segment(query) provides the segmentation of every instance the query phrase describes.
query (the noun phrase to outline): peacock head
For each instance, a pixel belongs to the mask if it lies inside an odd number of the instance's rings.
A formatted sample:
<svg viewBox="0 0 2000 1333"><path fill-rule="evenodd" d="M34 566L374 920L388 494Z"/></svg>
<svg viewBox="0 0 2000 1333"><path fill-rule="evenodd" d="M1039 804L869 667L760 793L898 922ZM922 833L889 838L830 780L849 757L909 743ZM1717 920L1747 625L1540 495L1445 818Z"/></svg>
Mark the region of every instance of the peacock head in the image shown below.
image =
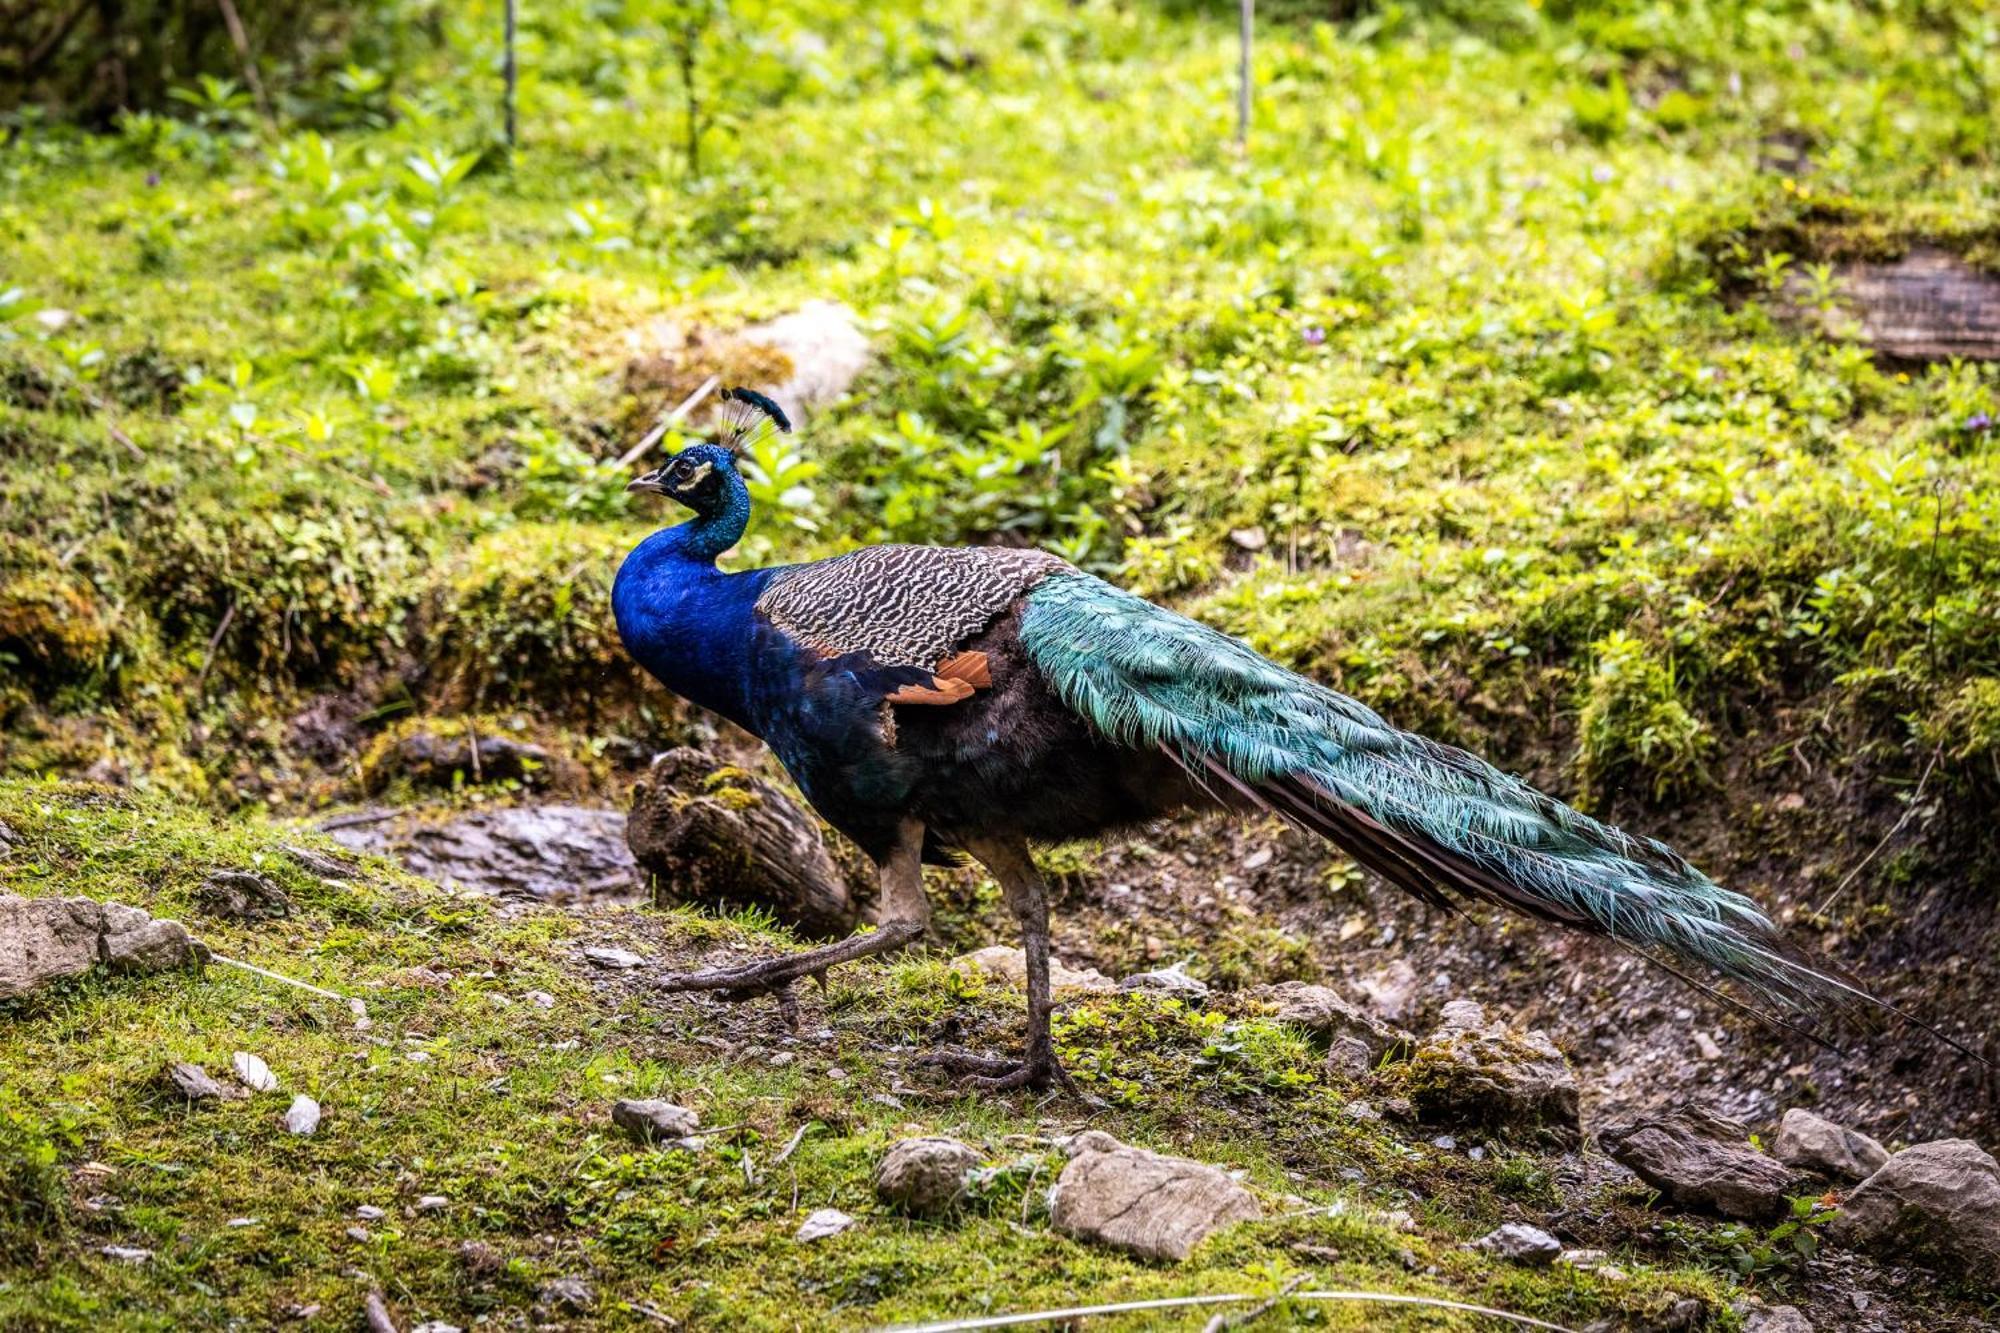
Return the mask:
<svg viewBox="0 0 2000 1333"><path fill-rule="evenodd" d="M789 433L792 425L782 408L768 396L745 388L722 389L721 431L716 442L700 442L684 448L660 467L628 483L627 491L664 494L705 518L714 516L729 506L733 492L743 485L736 475L737 460L770 428Z"/></svg>

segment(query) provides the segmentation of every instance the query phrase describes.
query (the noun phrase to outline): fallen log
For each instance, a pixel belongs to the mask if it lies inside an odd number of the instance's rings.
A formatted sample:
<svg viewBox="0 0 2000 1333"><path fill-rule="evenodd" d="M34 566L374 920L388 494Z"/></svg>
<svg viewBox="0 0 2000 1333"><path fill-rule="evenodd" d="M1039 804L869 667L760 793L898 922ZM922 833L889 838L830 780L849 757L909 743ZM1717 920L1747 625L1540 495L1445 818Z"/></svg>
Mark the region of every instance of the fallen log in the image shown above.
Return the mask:
<svg viewBox="0 0 2000 1333"><path fill-rule="evenodd" d="M1787 275L1783 296L1794 314L1815 322L1828 337L1861 342L1888 359L1914 362L2000 359L2000 277L1975 267L1946 249L1920 244L1893 261L1838 262L1833 265L1833 290L1822 304L1810 299L1811 280L1796 270Z"/></svg>
<svg viewBox="0 0 2000 1333"><path fill-rule="evenodd" d="M655 905L763 906L804 935L829 938L849 933L862 919L867 880L851 873L836 859L814 815L772 784L697 749L682 747L659 756L635 790L626 841L642 871L651 878Z"/></svg>

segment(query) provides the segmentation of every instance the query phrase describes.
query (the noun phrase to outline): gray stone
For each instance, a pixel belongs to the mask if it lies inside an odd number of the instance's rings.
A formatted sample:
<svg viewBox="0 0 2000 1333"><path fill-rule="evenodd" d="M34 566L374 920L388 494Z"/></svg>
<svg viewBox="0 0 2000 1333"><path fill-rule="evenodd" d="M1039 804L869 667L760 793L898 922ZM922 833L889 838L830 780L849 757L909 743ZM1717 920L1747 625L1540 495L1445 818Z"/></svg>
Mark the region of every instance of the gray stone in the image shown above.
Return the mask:
<svg viewBox="0 0 2000 1333"><path fill-rule="evenodd" d="M1597 1136L1608 1154L1680 1207L1717 1213L1730 1218L1763 1219L1781 1214L1788 1206L1787 1196L1793 1189L1793 1174L1786 1166L1748 1146L1746 1128L1695 1108L1608 1126Z"/></svg>
<svg viewBox="0 0 2000 1333"><path fill-rule="evenodd" d="M1331 1044L1342 1038L1352 1039L1365 1052L1367 1065L1372 1065L1391 1049L1409 1044L1409 1035L1367 1013L1327 986L1291 981L1256 988L1251 995L1274 1005L1274 1020L1303 1028L1319 1039Z"/></svg>
<svg viewBox="0 0 2000 1333"><path fill-rule="evenodd" d="M1557 1238L1543 1230L1523 1223L1506 1223L1471 1244L1471 1248L1483 1251L1510 1262L1539 1267L1552 1264L1563 1251L1563 1246Z"/></svg>
<svg viewBox="0 0 2000 1333"><path fill-rule="evenodd" d="M795 1233L794 1239L799 1242L812 1242L836 1235L854 1225L855 1219L841 1210L833 1208L821 1208L810 1214L802 1223Z"/></svg>
<svg viewBox="0 0 2000 1333"><path fill-rule="evenodd" d="M1087 1131L1070 1142L1071 1157L1054 1190L1051 1221L1059 1232L1152 1259L1184 1260L1204 1237L1228 1223L1261 1217L1261 1210L1251 1193L1218 1167L1126 1146L1102 1131Z"/></svg>
<svg viewBox="0 0 2000 1333"><path fill-rule="evenodd" d="M900 1140L892 1145L878 1165L874 1181L876 1192L884 1201L916 1216L934 1216L947 1210L964 1194L968 1174L978 1166L982 1156L963 1142L948 1137L932 1136Z"/></svg>
<svg viewBox="0 0 2000 1333"><path fill-rule="evenodd" d="M164 1072L164 1080L190 1102L231 1100L239 1095L217 1081L200 1066L190 1062L169 1063Z"/></svg>
<svg viewBox="0 0 2000 1333"><path fill-rule="evenodd" d="M1862 1181L1887 1162L1890 1154L1878 1141L1858 1131L1849 1130L1800 1107L1785 1111L1772 1147L1772 1155L1783 1163L1849 1181Z"/></svg>
<svg viewBox="0 0 2000 1333"><path fill-rule="evenodd" d="M1502 1132L1542 1129L1567 1139L1580 1133L1579 1094L1575 1078L1560 1050L1541 1031L1520 1031L1490 1020L1478 1003L1459 999L1444 1006L1439 1027L1416 1047L1410 1066L1410 1096L1414 1110L1422 1120L1478 1123Z"/></svg>
<svg viewBox="0 0 2000 1333"><path fill-rule="evenodd" d="M1328 1044L1328 1053L1323 1066L1329 1078L1356 1078L1367 1074L1375 1067L1376 1057L1367 1041L1352 1035L1344 1034L1332 1038Z"/></svg>
<svg viewBox="0 0 2000 1333"><path fill-rule="evenodd" d="M1732 1308L1741 1317L1743 1333L1814 1333L1813 1325L1797 1308L1789 1305L1769 1306L1758 1300L1752 1299L1737 1302Z"/></svg>
<svg viewBox="0 0 2000 1333"><path fill-rule="evenodd" d="M546 1308L587 1315L596 1309L597 1295L591 1283L579 1277L564 1277L548 1281L541 1286L537 1295L537 1303Z"/></svg>
<svg viewBox="0 0 2000 1333"><path fill-rule="evenodd" d="M138 908L83 898L57 899L0 895L0 999L20 998L60 979L78 976L101 964L113 971L142 973L198 964L207 954L177 922L156 919Z"/></svg>
<svg viewBox="0 0 2000 1333"><path fill-rule="evenodd" d="M99 1252L109 1258L129 1264L145 1264L153 1258L153 1251L145 1248L113 1245L100 1246Z"/></svg>
<svg viewBox="0 0 2000 1333"><path fill-rule="evenodd" d="M297 1094L280 1122L288 1133L308 1137L315 1133L321 1121L321 1109L316 1100L306 1094Z"/></svg>
<svg viewBox="0 0 2000 1333"><path fill-rule="evenodd" d="M655 1144L679 1140L695 1133L700 1125L698 1113L669 1101L653 1099L623 1099L614 1104L612 1111L612 1121L638 1143Z"/></svg>
<svg viewBox="0 0 2000 1333"><path fill-rule="evenodd" d="M615 946L586 946L582 952L587 960L598 966L616 970L629 970L644 966L647 961L644 956Z"/></svg>
<svg viewBox="0 0 2000 1333"><path fill-rule="evenodd" d="M1404 959L1396 959L1380 970L1359 982L1357 988L1372 1011L1386 1022L1400 1024L1409 1022L1415 1015L1419 983L1413 966Z"/></svg>
<svg viewBox="0 0 2000 1333"><path fill-rule="evenodd" d="M250 872L227 869L216 869L210 871L194 895L195 904L205 915L228 920L252 922L288 917L291 911L291 902L284 890L264 876Z"/></svg>
<svg viewBox="0 0 2000 1333"><path fill-rule="evenodd" d="M1145 991L1194 1000L1206 998L1210 990L1206 983L1188 975L1184 970L1187 962L1183 961L1168 968L1132 974L1119 980L1117 989L1124 992Z"/></svg>
<svg viewBox="0 0 2000 1333"><path fill-rule="evenodd" d="M403 818L328 829L328 836L351 850L381 853L396 858L412 872L440 884L511 899L551 902L637 899L644 888L626 840L626 817L621 811L556 804L542 804L479 810L434 822Z"/></svg>
<svg viewBox="0 0 2000 1333"><path fill-rule="evenodd" d="M2000 1292L2000 1162L1969 1140L1947 1139L1915 1146L1892 1155L1884 1165L1848 1195L1828 1229L1834 1237L1891 1259L1911 1258L1931 1263Z"/></svg>

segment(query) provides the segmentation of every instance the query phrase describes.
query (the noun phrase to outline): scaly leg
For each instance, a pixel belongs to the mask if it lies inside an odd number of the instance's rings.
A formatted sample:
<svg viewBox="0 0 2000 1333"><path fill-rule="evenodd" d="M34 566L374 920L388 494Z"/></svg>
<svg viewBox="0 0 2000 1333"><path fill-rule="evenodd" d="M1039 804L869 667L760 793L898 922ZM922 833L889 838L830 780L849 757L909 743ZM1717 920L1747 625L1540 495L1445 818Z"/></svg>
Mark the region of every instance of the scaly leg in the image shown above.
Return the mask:
<svg viewBox="0 0 2000 1333"><path fill-rule="evenodd" d="M775 992L788 1015L794 1011L789 992L792 983L806 976L824 977L826 970L838 964L899 949L920 938L928 925L930 910L922 879L921 860L924 831L922 823L908 819L899 829L896 845L879 866L881 890L878 909L880 924L872 933L855 935L820 948L732 967L669 975L654 982L664 991L716 991L728 1000L741 1000Z"/></svg>
<svg viewBox="0 0 2000 1333"><path fill-rule="evenodd" d="M971 1076L965 1081L978 1088L1001 1090L1023 1087L1045 1088L1055 1083L1074 1095L1081 1095L1057 1058L1050 1029L1053 1008L1049 952L1049 920L1046 887L1023 842L1017 839L967 841L966 849L993 873L1021 926L1028 988L1028 1020L1024 1061L1018 1062L976 1056L961 1052L939 1052L925 1061Z"/></svg>

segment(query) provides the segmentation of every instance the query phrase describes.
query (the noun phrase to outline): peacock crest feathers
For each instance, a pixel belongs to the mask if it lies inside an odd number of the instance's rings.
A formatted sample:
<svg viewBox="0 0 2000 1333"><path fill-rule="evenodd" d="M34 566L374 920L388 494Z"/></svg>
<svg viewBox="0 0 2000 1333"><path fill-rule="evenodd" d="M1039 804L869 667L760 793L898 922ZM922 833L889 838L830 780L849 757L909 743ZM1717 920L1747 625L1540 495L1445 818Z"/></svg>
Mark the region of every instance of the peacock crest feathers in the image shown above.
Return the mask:
<svg viewBox="0 0 2000 1333"><path fill-rule="evenodd" d="M771 397L755 390L739 387L728 387L721 390L718 396L722 406L718 414L720 428L717 443L734 456L741 457L760 440L774 432L791 433L792 424L782 407Z"/></svg>

